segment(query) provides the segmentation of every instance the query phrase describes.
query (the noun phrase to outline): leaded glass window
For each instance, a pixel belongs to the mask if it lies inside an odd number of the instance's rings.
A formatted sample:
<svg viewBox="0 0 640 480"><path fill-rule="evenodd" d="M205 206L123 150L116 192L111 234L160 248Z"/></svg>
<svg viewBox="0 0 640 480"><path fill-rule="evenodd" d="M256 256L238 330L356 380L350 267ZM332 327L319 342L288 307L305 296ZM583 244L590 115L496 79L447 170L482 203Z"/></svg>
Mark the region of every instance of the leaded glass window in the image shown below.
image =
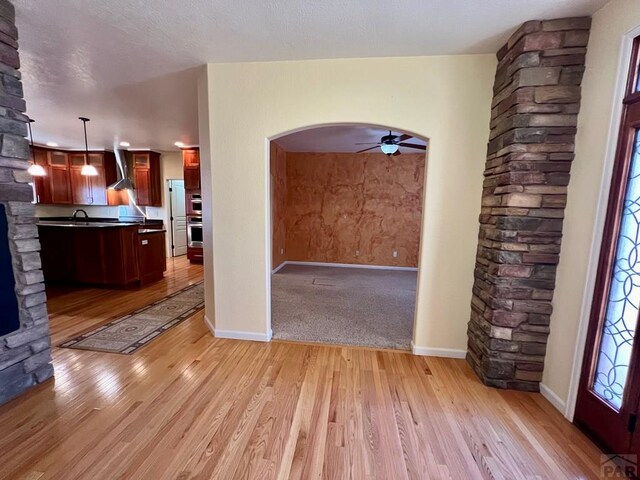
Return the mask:
<svg viewBox="0 0 640 480"><path fill-rule="evenodd" d="M634 139L634 146L627 180L624 200L616 246L616 251L610 280L611 284L606 305L606 310L593 385L593 390L598 396L617 409L621 407L632 352L633 340L636 329L640 304L640 133L637 129Z"/></svg>

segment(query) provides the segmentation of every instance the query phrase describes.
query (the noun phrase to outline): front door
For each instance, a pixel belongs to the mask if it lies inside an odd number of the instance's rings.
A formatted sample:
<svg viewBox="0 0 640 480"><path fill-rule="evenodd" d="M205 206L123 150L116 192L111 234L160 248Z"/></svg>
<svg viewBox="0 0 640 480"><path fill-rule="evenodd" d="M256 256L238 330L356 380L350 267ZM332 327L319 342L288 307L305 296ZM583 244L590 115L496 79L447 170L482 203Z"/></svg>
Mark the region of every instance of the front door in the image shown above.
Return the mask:
<svg viewBox="0 0 640 480"><path fill-rule="evenodd" d="M625 99L607 214L603 236L584 359L576 407L575 423L588 433L609 452L617 454L640 453L640 429L636 430L640 393L640 339L637 334L640 309L640 90L638 86L638 56L639 38L634 43L627 93Z"/></svg>
<svg viewBox="0 0 640 480"><path fill-rule="evenodd" d="M187 229L186 218L185 195L184 180L170 180L170 213L172 241L173 248L171 252L173 257L187 254Z"/></svg>

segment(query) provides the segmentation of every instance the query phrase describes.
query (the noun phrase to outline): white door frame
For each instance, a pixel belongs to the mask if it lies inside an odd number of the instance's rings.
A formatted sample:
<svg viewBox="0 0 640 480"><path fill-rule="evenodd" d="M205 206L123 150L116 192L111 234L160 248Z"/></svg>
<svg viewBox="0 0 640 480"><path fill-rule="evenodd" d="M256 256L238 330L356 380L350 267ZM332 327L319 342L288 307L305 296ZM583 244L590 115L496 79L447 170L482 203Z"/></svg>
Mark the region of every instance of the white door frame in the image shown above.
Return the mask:
<svg viewBox="0 0 640 480"><path fill-rule="evenodd" d="M425 141L428 147L425 153L424 184L422 199L422 210L419 245L418 249L419 253L417 272L417 282L412 330L412 354L419 355L451 356L451 352L447 351L445 355L440 355L432 349L427 353L415 348L414 341L415 341L416 321L420 291L421 252L424 235L424 221L426 196L426 182L429 160L429 153L431 141L429 137L403 128L364 122L340 122L338 123L314 124L297 128L265 138L265 154L266 162L264 163L266 183L265 222L265 234L266 240L265 244L267 261L266 266L266 335L262 338L255 338L256 340L271 341L273 333L272 329L271 284L273 271L272 258L272 237L271 176L271 142L289 134L329 126L352 126L375 127L404 132ZM456 351L455 358L462 358Z"/></svg>

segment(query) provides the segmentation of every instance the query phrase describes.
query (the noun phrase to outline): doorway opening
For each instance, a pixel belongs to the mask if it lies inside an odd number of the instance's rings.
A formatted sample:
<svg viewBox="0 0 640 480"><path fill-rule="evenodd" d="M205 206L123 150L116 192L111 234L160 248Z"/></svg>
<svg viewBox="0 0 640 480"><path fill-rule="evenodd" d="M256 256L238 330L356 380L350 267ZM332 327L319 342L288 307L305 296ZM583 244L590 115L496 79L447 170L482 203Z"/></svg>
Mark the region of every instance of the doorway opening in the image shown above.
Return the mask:
<svg viewBox="0 0 640 480"><path fill-rule="evenodd" d="M271 263L271 328L275 339L410 350L414 325L418 263L421 237L427 143L425 139L398 130L369 125L346 125L317 127L285 135L270 142Z"/></svg>

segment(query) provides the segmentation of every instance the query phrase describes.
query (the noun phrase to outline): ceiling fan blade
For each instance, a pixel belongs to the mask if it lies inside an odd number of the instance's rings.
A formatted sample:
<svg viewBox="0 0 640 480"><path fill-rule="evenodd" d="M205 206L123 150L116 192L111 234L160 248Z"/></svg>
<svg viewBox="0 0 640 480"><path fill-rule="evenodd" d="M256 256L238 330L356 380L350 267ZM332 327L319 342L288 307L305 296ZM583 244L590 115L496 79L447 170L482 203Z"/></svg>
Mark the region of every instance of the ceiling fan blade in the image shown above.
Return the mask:
<svg viewBox="0 0 640 480"><path fill-rule="evenodd" d="M424 150L426 150L426 146L424 145L415 144L409 143L399 143L398 145L400 146L417 149Z"/></svg>
<svg viewBox="0 0 640 480"><path fill-rule="evenodd" d="M378 148L378 145L375 145L375 146L364 149L356 152L357 153L361 153L366 152L370 150Z"/></svg>
<svg viewBox="0 0 640 480"><path fill-rule="evenodd" d="M396 143L402 142L409 139L414 138L410 135L406 134L403 134L399 136L395 139Z"/></svg>
<svg viewBox="0 0 640 480"><path fill-rule="evenodd" d="M393 152L392 156L397 156L401 155L401 151L398 149L394 154Z"/></svg>

